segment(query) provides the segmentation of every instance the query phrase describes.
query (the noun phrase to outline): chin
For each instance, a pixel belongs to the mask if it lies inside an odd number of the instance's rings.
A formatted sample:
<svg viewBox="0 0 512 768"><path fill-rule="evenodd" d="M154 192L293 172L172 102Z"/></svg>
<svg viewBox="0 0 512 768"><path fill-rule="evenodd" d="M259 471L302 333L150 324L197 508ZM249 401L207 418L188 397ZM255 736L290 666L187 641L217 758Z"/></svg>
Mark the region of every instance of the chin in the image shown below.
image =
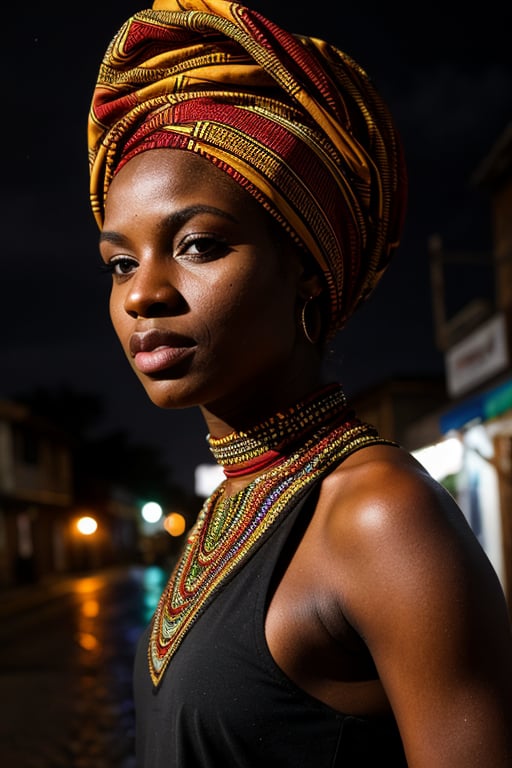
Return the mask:
<svg viewBox="0 0 512 768"><path fill-rule="evenodd" d="M173 380L169 379L155 380L139 379L148 397L153 404L163 410L178 409L197 405L197 400L193 397L191 389L182 379Z"/></svg>

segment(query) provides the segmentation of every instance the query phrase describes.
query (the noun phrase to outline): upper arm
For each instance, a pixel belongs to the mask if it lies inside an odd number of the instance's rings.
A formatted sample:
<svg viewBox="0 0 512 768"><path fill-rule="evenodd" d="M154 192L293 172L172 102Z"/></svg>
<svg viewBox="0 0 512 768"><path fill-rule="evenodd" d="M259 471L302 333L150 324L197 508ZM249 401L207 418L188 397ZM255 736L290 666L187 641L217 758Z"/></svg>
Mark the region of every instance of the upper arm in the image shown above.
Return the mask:
<svg viewBox="0 0 512 768"><path fill-rule="evenodd" d="M344 614L363 638L372 655L398 723L411 767L459 768L473 766L501 768L512 764L512 641L504 597L495 572L452 499L438 484L406 466L377 466L365 470L363 489L350 495L353 503L338 539L342 551L343 565L339 592Z"/></svg>

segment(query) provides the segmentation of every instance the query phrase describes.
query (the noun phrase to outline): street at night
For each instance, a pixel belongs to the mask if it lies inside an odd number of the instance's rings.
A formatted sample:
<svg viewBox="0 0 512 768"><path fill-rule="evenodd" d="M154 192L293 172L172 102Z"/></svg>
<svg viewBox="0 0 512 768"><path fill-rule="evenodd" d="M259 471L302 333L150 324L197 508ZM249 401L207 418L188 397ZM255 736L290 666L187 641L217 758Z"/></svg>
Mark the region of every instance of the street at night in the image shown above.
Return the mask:
<svg viewBox="0 0 512 768"><path fill-rule="evenodd" d="M0 721L0 764L6 768L132 768L134 764L134 717L132 695L132 667L136 644L141 631L149 620L167 576L161 568L152 566L110 570L79 577L54 578L47 583L21 587L0 594L0 696L2 703L2 717Z"/></svg>

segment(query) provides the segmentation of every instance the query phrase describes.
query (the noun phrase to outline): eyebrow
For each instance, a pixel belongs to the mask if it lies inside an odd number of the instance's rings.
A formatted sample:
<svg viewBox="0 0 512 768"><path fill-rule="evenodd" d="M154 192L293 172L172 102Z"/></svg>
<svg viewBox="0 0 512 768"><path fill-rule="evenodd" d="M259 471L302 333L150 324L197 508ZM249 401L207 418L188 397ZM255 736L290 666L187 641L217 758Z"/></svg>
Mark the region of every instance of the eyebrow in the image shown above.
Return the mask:
<svg viewBox="0 0 512 768"><path fill-rule="evenodd" d="M118 233L114 231L103 230L100 234L99 239L99 243L106 242L116 245L121 246L125 244L126 240L123 236Z"/></svg>
<svg viewBox="0 0 512 768"><path fill-rule="evenodd" d="M204 205L191 205L172 213L163 220L159 228L162 229L168 229L170 225L174 228L178 228L182 226L193 217L202 214L207 213L219 216L237 224L237 220L229 213L214 206ZM108 230L104 230L100 233L99 242L108 242L115 245L121 246L126 244L126 238L118 232Z"/></svg>

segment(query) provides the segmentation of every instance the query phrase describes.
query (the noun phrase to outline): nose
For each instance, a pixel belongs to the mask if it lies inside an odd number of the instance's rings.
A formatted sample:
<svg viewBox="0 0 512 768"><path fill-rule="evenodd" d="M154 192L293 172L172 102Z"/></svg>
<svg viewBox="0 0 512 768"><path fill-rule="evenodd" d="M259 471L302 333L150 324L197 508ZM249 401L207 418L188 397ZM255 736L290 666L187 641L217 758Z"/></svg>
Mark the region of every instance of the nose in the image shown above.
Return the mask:
<svg viewBox="0 0 512 768"><path fill-rule="evenodd" d="M178 314L185 307L185 301L171 279L171 271L151 264L144 266L140 265L130 280L129 288L124 301L124 310L133 318L143 317L147 318L167 316L171 314Z"/></svg>

